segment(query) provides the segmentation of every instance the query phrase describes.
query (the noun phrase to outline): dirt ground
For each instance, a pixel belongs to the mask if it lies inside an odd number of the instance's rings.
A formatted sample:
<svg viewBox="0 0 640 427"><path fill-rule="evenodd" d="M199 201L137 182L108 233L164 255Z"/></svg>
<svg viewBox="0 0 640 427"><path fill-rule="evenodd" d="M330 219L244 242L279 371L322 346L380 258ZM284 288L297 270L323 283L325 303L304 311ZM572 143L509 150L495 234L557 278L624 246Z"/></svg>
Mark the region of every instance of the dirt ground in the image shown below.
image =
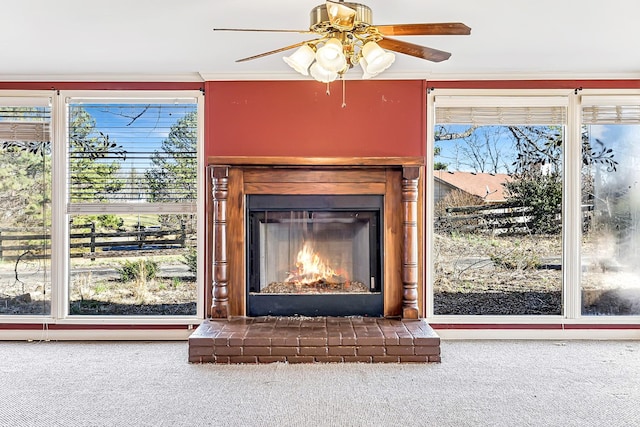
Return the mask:
<svg viewBox="0 0 640 427"><path fill-rule="evenodd" d="M525 236L495 237L472 234L437 234L434 246L435 271L434 292L434 313L440 315L561 315L563 299L562 291L561 240L559 236ZM640 315L640 288L636 275L617 269L591 268L584 271L582 287L583 315Z"/></svg>
<svg viewBox="0 0 640 427"><path fill-rule="evenodd" d="M181 262L162 266L157 276L150 280L122 282L116 269L98 266L93 270L89 268L72 269L71 277L69 313L73 315L196 315L197 286L194 275ZM0 315L48 315L50 311L51 292L50 283L50 272L43 261L34 261L30 265L9 263L0 264Z"/></svg>
<svg viewBox="0 0 640 427"><path fill-rule="evenodd" d="M437 234L434 243L434 311L438 315L562 315L562 299L561 241L559 237L506 237L494 238L478 235L443 235ZM197 286L194 277L183 264L177 262L163 266L156 278L148 281L122 282L114 268L80 267L72 270L70 292L70 313L80 315L192 315L196 313ZM638 275L623 268L596 264L585 269L582 293L583 315L640 315L640 286L637 279ZM41 260L17 265L5 262L0 264L0 315L48 315L50 311L51 290L49 269Z"/></svg>

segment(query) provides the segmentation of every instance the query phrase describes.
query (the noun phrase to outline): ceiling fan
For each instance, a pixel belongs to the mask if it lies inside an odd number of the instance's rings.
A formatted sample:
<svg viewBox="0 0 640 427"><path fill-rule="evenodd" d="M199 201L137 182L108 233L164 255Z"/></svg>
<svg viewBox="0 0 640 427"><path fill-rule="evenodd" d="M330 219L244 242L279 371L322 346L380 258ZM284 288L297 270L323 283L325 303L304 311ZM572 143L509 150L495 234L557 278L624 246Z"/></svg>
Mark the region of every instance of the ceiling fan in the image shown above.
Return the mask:
<svg viewBox="0 0 640 427"><path fill-rule="evenodd" d="M303 34L316 34L315 38L277 49L240 59L235 62L243 62L298 48L292 55L283 58L286 63L303 75L309 75L321 82L328 83L340 77L350 69L359 64L363 71L363 78L372 78L387 68L395 61L395 55L385 50L397 52L434 62L439 62L449 59L451 53L391 38L388 36L425 35L470 35L471 28L461 23L427 23L384 25L372 25L372 10L366 5L341 0L327 2L313 8L310 15L310 26L308 30L282 30L214 28L215 31L293 32Z"/></svg>

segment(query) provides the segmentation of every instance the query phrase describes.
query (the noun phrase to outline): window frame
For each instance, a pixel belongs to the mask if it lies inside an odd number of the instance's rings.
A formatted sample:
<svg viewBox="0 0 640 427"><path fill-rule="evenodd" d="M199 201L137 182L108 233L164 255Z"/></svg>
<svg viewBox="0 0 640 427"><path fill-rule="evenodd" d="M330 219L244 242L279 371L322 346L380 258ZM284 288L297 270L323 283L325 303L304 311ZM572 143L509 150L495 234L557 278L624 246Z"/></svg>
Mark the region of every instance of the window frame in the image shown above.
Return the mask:
<svg viewBox="0 0 640 427"><path fill-rule="evenodd" d="M426 239L425 274L426 290L423 302L426 320L435 324L455 324L476 325L499 324L522 325L551 325L562 324L589 325L640 324L640 315L626 316L583 316L581 312L581 215L581 180L582 156L581 152L582 96L592 100L596 98L602 103L630 100L640 103L640 90L624 89L619 90L541 89L434 89L427 92L426 143L426 182L432 183L434 179L434 151L436 116L436 98L444 99L446 106L472 107L477 106L534 106L555 105L562 101L567 106L563 155L563 202L562 209L563 315L541 315L537 316L517 315L492 316L476 315L435 315L433 285L435 276L433 252L434 242L434 214L431 205L427 201L425 233ZM425 201L434 200L434 185L425 185Z"/></svg>
<svg viewBox="0 0 640 427"><path fill-rule="evenodd" d="M119 91L115 90L7 91L2 90L0 94L0 102L6 98L49 98L51 105L51 125L50 129L52 174L51 179L52 194L51 207L51 310L49 315L0 315L0 323L13 324L42 324L45 331L48 324L117 325L183 325L187 326L198 324L204 319L205 311L204 279L205 275L205 183L204 94L199 90L168 90L164 91L136 90ZM67 99L91 98L118 103L124 103L128 100L142 103L147 102L171 101L177 99L193 99L197 106L198 123L197 130L197 196L193 207L188 210L196 216L197 226L197 265L204 267L198 269L196 277L196 314L187 316L115 316L70 315L68 302L70 276L69 218L70 214L101 213L105 211L89 204L79 204L69 209L67 184L68 174L68 137L67 120L68 116ZM185 203L177 203L181 206L169 207L164 203L162 213L185 213ZM158 204L150 203L143 207L135 207L136 211L158 212ZM131 212L132 208L121 203L122 206L110 205L110 210ZM114 330L113 335L115 340L120 334ZM123 331L122 336L128 335Z"/></svg>

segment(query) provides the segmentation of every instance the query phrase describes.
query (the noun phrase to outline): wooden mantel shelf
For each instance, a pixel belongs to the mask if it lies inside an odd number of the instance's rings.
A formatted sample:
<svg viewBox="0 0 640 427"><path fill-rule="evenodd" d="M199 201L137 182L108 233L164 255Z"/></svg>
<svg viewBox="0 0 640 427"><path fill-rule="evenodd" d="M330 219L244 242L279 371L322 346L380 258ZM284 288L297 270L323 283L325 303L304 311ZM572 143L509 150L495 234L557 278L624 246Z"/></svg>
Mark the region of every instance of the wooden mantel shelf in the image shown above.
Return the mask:
<svg viewBox="0 0 640 427"><path fill-rule="evenodd" d="M209 156L207 160L209 165L233 165L256 166L353 166L362 166L371 167L380 166L384 167L397 166L420 166L424 165L424 158L420 157L292 157L270 156Z"/></svg>

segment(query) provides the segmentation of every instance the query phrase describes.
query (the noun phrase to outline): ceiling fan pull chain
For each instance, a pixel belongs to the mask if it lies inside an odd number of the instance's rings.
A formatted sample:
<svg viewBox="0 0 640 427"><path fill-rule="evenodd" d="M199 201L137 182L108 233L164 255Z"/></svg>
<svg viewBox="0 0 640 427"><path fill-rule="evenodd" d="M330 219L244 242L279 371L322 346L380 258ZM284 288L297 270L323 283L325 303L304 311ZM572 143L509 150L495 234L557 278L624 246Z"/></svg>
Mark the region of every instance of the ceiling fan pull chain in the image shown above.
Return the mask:
<svg viewBox="0 0 640 427"><path fill-rule="evenodd" d="M329 96L330 96L330 82L327 82L326 85L326 95Z"/></svg>
<svg viewBox="0 0 640 427"><path fill-rule="evenodd" d="M346 81L343 77L342 80L342 103L341 107L344 108L346 107Z"/></svg>

